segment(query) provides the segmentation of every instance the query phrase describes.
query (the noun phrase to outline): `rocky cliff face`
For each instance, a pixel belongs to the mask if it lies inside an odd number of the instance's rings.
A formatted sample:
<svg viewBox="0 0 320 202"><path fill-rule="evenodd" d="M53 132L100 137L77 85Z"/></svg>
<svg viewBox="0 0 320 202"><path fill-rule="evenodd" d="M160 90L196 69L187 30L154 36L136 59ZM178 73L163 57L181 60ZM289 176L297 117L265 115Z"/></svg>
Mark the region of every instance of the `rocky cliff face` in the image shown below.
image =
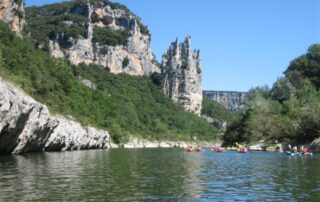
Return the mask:
<svg viewBox="0 0 320 202"><path fill-rule="evenodd" d="M200 50L191 50L191 39L188 35L184 42L179 44L178 39L172 43L168 50L163 57L161 68L162 73L164 77L164 90L165 94L171 98L175 102L181 105L188 111L194 112L195 114L200 115L202 107L202 81L201 77L200 54Z"/></svg>
<svg viewBox="0 0 320 202"><path fill-rule="evenodd" d="M240 109L244 107L248 93L246 92L225 91L224 91L203 91L203 94L213 100L224 106L228 109L235 111Z"/></svg>
<svg viewBox="0 0 320 202"><path fill-rule="evenodd" d="M0 3L0 19L9 24L10 28L19 35L21 35L21 31L22 32L25 20L24 17L24 5L23 0L1 0Z"/></svg>
<svg viewBox="0 0 320 202"><path fill-rule="evenodd" d="M141 24L141 19L133 14L124 7L107 1L76 1L61 4L67 4L53 11L44 10L46 8L39 8L39 14L46 16L62 16L64 26L71 28L75 26L77 20L84 17L87 19L80 23L87 33L83 36L71 37L67 37L65 32L58 32L53 35L51 32L49 38L49 52L56 57L65 57L72 63L76 65L81 63L90 64L95 64L105 68L112 73L126 73L132 75L147 75L151 73L160 71L150 47L150 35L146 27ZM126 38L124 43L118 43L114 40L118 37ZM61 40L68 44L67 46L61 45ZM32 37L32 26L30 30ZM33 25L32 21L29 25ZM31 19L36 21L37 19Z"/></svg>
<svg viewBox="0 0 320 202"><path fill-rule="evenodd" d="M27 152L44 151L57 151L106 148L110 147L110 137L108 132L95 129L91 127L84 127L80 124L74 121L65 118L50 115L47 107L37 102L0 78L0 154L18 154Z"/></svg>

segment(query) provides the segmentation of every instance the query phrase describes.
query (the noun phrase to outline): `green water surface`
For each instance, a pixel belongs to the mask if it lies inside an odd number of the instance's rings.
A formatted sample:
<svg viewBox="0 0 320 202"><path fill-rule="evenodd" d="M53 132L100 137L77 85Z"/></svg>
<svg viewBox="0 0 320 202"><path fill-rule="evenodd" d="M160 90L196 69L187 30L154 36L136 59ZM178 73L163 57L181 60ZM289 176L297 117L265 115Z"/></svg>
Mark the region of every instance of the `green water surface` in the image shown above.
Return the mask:
<svg viewBox="0 0 320 202"><path fill-rule="evenodd" d="M232 200L241 201L320 201L320 156L288 156L278 153L253 152L246 154L239 154L234 152L214 153L209 150L198 153L188 153L178 149L112 149L108 150L82 151L53 153L34 153L16 156L0 156L0 201L228 201Z"/></svg>

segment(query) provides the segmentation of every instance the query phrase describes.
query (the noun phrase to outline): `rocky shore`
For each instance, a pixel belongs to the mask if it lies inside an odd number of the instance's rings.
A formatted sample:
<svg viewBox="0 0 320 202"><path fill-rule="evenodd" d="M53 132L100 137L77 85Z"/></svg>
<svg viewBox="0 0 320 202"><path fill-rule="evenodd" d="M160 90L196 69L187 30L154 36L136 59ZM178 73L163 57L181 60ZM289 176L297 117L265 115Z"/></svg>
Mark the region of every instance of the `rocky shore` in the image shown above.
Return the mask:
<svg viewBox="0 0 320 202"><path fill-rule="evenodd" d="M102 149L110 147L110 136L107 131L99 130L92 127L84 127L79 123L61 116L56 116L50 115L47 107L22 92L22 91L5 81L0 76L0 154L19 154L28 152L47 151L62 151L71 150L94 149Z"/></svg>
<svg viewBox="0 0 320 202"><path fill-rule="evenodd" d="M178 141L164 141L166 140L160 141L154 141L141 139L135 138L130 138L128 142L126 144L120 145L124 148L176 148L174 147L181 148L186 148L187 146L191 146L210 147L220 145L220 143L218 142L197 141L196 142ZM111 147L117 148L120 146L116 145L112 145Z"/></svg>

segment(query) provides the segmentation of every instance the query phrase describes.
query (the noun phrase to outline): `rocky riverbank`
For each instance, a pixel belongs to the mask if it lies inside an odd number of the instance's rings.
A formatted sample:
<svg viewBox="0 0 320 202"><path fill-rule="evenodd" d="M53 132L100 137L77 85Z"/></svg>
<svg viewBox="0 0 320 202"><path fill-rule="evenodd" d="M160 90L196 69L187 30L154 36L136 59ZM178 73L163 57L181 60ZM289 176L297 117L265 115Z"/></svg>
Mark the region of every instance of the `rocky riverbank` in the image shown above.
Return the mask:
<svg viewBox="0 0 320 202"><path fill-rule="evenodd" d="M115 144L111 143L110 136L107 131L99 130L92 127L85 127L75 121L60 115L50 115L48 107L36 101L31 97L27 95L21 90L0 77L0 154L20 154L29 152L48 151L66 151L75 150L96 149L117 148L121 147L126 148L171 148L176 147L183 148L189 145L207 147L213 146L219 144L210 142L200 141L193 142L179 141L154 141L135 138L129 138L128 142L120 146Z"/></svg>
<svg viewBox="0 0 320 202"><path fill-rule="evenodd" d="M19 154L28 152L45 151L60 151L71 150L94 149L102 149L110 147L110 136L108 132L90 127L84 127L79 123L61 116L56 116L50 115L47 107L22 92L22 91L0 78L0 154Z"/></svg>
<svg viewBox="0 0 320 202"><path fill-rule="evenodd" d="M180 141L158 140L160 141L154 140L148 140L131 137L128 142L122 145L113 145L112 143L111 147L116 148L120 147L127 148L176 148L174 147L181 148L186 148L187 146L191 146L210 147L220 145L220 143L218 142L197 141L191 141L193 142L187 141Z"/></svg>

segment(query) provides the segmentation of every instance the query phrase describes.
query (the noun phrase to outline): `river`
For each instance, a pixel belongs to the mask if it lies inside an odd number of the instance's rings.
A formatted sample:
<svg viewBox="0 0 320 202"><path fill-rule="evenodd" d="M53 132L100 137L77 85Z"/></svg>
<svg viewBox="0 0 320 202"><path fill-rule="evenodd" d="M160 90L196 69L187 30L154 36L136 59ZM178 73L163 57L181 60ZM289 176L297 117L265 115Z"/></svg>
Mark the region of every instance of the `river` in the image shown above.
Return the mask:
<svg viewBox="0 0 320 202"><path fill-rule="evenodd" d="M113 149L109 150L76 151L70 152L34 153L15 156L0 156L0 201L113 201L226 201L231 200L250 201L320 201L320 156L289 156L279 153L253 152L242 154L234 152L214 153L208 150L198 153L188 153L178 149Z"/></svg>

